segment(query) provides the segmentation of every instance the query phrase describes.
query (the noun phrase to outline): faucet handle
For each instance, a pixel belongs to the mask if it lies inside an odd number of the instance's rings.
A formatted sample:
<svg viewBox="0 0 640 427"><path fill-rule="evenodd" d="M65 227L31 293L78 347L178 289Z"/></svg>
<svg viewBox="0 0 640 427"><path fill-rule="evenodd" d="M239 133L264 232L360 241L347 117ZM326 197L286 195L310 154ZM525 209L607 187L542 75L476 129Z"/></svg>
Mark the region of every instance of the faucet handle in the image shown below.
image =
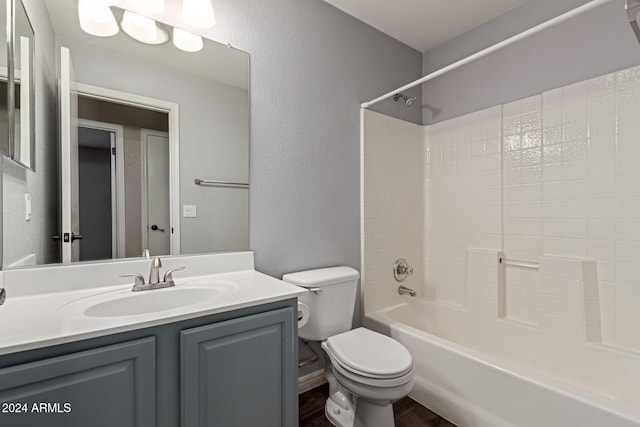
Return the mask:
<svg viewBox="0 0 640 427"><path fill-rule="evenodd" d="M134 273L128 273L124 274L121 274L120 277L133 277L135 278L134 287L138 287L144 285L145 283L144 277L140 274Z"/></svg>
<svg viewBox="0 0 640 427"><path fill-rule="evenodd" d="M393 267L393 273L394 277L397 282L401 282L405 280L408 276L413 274L413 269L404 258L399 258L395 263Z"/></svg>
<svg viewBox="0 0 640 427"><path fill-rule="evenodd" d="M168 270L164 275L163 282L173 282L173 278L172 276L173 272L185 269L185 266L180 266L182 267L178 267Z"/></svg>

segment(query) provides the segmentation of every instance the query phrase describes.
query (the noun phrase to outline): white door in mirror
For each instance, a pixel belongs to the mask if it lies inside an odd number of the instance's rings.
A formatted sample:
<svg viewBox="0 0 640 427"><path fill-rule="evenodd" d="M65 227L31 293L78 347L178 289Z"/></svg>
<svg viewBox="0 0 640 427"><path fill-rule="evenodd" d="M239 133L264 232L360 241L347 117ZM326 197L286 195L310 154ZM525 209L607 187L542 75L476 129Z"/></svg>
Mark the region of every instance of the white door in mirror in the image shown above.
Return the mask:
<svg viewBox="0 0 640 427"><path fill-rule="evenodd" d="M61 72L59 92L60 122L60 174L61 196L61 234L62 262L67 263L79 260L79 242L73 243L81 238L79 231L78 162L78 97L69 48L61 47Z"/></svg>

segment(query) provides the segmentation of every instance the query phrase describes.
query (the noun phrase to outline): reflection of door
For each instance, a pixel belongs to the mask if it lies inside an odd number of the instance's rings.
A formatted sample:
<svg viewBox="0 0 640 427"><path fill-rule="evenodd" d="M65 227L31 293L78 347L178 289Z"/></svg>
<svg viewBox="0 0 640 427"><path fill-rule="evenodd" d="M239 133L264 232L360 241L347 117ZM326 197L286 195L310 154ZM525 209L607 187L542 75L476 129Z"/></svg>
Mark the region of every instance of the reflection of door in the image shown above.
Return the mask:
<svg viewBox="0 0 640 427"><path fill-rule="evenodd" d="M164 255L171 254L171 244L170 199L169 150L169 138L168 133L143 129L142 133L142 215L143 246L149 249L151 255Z"/></svg>
<svg viewBox="0 0 640 427"><path fill-rule="evenodd" d="M61 241L62 254L61 258L63 263L79 261L79 237L78 178L78 98L69 48L61 47L61 75L59 85L60 122L60 152L61 218L61 228L59 237Z"/></svg>
<svg viewBox="0 0 640 427"><path fill-rule="evenodd" d="M79 197L80 222L83 232L83 242L80 254L80 261L125 257L125 184L124 161L124 130L122 125L79 118Z"/></svg>

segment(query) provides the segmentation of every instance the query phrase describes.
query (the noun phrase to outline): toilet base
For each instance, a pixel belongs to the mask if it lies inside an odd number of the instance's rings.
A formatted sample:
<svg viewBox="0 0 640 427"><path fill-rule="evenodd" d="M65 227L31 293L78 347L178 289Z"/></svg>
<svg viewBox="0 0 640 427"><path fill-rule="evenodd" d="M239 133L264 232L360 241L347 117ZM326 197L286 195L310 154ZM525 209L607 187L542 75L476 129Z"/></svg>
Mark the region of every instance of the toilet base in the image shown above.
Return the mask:
<svg viewBox="0 0 640 427"><path fill-rule="evenodd" d="M353 424L353 427L391 427L395 426L393 408L392 404L389 402L385 405L378 402L373 402L362 399L358 399L356 404L355 417Z"/></svg>
<svg viewBox="0 0 640 427"><path fill-rule="evenodd" d="M358 399L355 408L351 407L347 410L341 407L329 398L326 403L325 408L325 416L335 427L391 427L395 425L392 405L381 406L375 403L367 401L363 399Z"/></svg>
<svg viewBox="0 0 640 427"><path fill-rule="evenodd" d="M331 424L337 427L352 427L354 424L354 408L352 407L347 410L341 407L328 397L325 407L325 415L327 419L331 422Z"/></svg>

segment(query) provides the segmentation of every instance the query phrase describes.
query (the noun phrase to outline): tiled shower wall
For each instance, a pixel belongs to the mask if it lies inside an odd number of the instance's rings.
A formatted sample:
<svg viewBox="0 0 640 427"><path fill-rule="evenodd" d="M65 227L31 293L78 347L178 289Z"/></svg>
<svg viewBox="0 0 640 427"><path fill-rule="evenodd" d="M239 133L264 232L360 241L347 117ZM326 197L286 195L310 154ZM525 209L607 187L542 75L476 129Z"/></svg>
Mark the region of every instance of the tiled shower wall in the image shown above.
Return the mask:
<svg viewBox="0 0 640 427"><path fill-rule="evenodd" d="M397 293L398 284L394 279L392 271L395 260L405 258L414 269L414 274L403 283L422 295L423 247L423 191L426 186L425 175L425 128L420 126L374 112L364 110L364 144L362 148L362 206L363 217L362 250L363 269L362 274L364 305L368 311L402 302L402 297Z"/></svg>
<svg viewBox="0 0 640 427"><path fill-rule="evenodd" d="M640 66L430 126L421 134L417 129L403 134L409 139L401 139L398 132L365 127L364 168L364 288L366 311L399 301L383 284L393 281L388 264L398 256L408 256L400 242L413 249L411 257L422 254L423 294L443 302L492 313L497 297L497 252L503 250L509 259L543 264L543 272L517 267L506 267L507 318L533 326L552 330L590 322L598 331L587 329L586 336L640 351L640 162ZM421 183L405 181L420 174L406 164L383 156L402 150L418 157L421 148L424 154ZM396 226L403 237L392 243L379 235ZM389 187L402 188L408 192L401 198L386 199ZM408 234L420 228L420 251ZM576 275L562 275L574 265L583 265ZM423 225L415 224L414 209L422 214ZM591 263L580 260L594 260L598 271L591 271ZM373 139L378 150L368 147ZM414 206L418 198L424 207Z"/></svg>

